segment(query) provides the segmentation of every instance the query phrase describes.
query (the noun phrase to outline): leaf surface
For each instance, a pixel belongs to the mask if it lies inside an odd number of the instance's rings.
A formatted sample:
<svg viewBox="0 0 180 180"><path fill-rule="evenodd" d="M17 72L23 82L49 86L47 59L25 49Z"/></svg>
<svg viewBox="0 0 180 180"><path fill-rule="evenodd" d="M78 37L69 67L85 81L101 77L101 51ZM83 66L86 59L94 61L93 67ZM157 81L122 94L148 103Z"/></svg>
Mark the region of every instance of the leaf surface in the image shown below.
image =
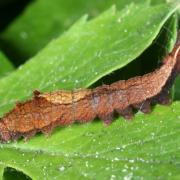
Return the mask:
<svg viewBox="0 0 180 180"><path fill-rule="evenodd" d="M142 5L133 5L133 4L119 12L116 12L114 8L112 8L93 20L89 21L86 20L86 16L82 17L71 29L62 36L53 41L34 57L16 71L7 77L0 80L0 103L0 114L1 116L14 106L15 102L29 98L32 94L33 90L38 89L41 91L49 91L57 89L73 89L85 87L88 87L102 77L112 72L125 66L139 56L152 42L159 32L163 25L176 9L178 7L163 5L150 7L146 4ZM131 18L135 15L136 21Z"/></svg>
<svg viewBox="0 0 180 180"><path fill-rule="evenodd" d="M143 3L145 2L149 3L149 0L104 0L106 1L98 0L92 0L88 1L80 0L76 0L76 2L73 0L53 0L53 2L48 0L38 0L31 3L27 8L23 14L12 23L6 31L0 36L1 40L1 45L6 53L13 59L15 64L19 65L21 63L34 55L41 49L51 40L59 36L63 32L69 28L73 23L83 15L87 13L92 17L97 16L101 12L108 8L114 4L116 4L119 10L122 9L131 2Z"/></svg>
<svg viewBox="0 0 180 180"><path fill-rule="evenodd" d="M14 67L13 66L1 51L0 52L0 78L4 76L9 74L10 72L14 70Z"/></svg>

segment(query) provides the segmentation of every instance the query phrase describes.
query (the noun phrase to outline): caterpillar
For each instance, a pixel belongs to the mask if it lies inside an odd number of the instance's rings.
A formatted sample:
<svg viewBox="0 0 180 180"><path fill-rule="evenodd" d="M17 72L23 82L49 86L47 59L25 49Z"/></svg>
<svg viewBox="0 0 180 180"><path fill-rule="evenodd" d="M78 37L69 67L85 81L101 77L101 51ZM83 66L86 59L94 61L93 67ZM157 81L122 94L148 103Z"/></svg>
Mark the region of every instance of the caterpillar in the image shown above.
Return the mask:
<svg viewBox="0 0 180 180"><path fill-rule="evenodd" d="M173 49L164 59L161 66L153 71L142 76L138 76L125 80L118 81L109 85L103 85L93 89L83 89L71 91L60 90L55 92L45 93L41 93L35 89L33 98L22 103L17 103L14 109L5 115L0 120L0 142L5 143L9 141L14 141L23 136L26 140L34 136L37 132L41 132L46 135L50 134L55 127L69 125L76 121L84 123L92 120L97 117L103 120L106 125L112 123L114 111L115 112L127 119L131 119L133 116L133 110L134 108L143 112L144 113L151 113L151 103L168 104L172 101L169 97L169 91L176 77L180 72L180 32L179 30L176 43Z"/></svg>

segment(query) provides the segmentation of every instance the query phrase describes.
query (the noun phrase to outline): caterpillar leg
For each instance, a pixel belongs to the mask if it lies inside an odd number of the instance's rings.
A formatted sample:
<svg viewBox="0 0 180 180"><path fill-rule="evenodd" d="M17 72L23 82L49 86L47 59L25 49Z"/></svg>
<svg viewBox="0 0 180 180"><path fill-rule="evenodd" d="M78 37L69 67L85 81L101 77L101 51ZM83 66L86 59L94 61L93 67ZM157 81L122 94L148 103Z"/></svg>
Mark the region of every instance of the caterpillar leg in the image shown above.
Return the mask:
<svg viewBox="0 0 180 180"><path fill-rule="evenodd" d="M139 110L144 113L147 114L151 112L151 105L150 107L151 104L149 100L147 100L143 102L142 103L133 105L133 107L137 109L138 110Z"/></svg>
<svg viewBox="0 0 180 180"><path fill-rule="evenodd" d="M99 118L103 120L103 124L106 126L110 125L112 123L113 119L113 113L111 113L107 115L99 115Z"/></svg>
<svg viewBox="0 0 180 180"><path fill-rule="evenodd" d="M41 93L40 91L36 90L35 91L34 89L33 94L35 98L39 96Z"/></svg>
<svg viewBox="0 0 180 180"><path fill-rule="evenodd" d="M22 135L24 138L25 143L26 142L36 134L36 130L32 130L32 131L26 133Z"/></svg>
<svg viewBox="0 0 180 180"><path fill-rule="evenodd" d="M11 138L15 143L22 135L21 133L17 132L10 132Z"/></svg>
<svg viewBox="0 0 180 180"><path fill-rule="evenodd" d="M156 99L157 103L161 104L162 105L170 105L172 102L172 100L167 92L163 92L159 95L158 95Z"/></svg>
<svg viewBox="0 0 180 180"><path fill-rule="evenodd" d="M116 109L116 112L120 115L124 117L125 119L129 119L128 120L133 118L134 117L132 109L132 107L128 107L122 110L120 109Z"/></svg>
<svg viewBox="0 0 180 180"><path fill-rule="evenodd" d="M53 123L51 124L50 125L43 128L42 129L41 131L46 137L50 135L55 127L55 124Z"/></svg>

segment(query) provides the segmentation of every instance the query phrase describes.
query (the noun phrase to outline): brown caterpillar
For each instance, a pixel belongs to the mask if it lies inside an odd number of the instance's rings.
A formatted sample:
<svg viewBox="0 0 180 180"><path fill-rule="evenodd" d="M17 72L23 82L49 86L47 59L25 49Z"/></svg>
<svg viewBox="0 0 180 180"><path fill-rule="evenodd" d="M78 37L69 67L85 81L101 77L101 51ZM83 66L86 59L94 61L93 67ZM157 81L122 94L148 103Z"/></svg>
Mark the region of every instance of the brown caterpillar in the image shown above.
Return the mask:
<svg viewBox="0 0 180 180"><path fill-rule="evenodd" d="M169 104L171 101L168 95L170 87L171 87L175 78L180 72L180 33L179 31L176 44L171 53L168 54L164 59L161 67L150 73L129 79L127 81L123 80L116 82L110 85L105 85L92 89L88 89L72 91L65 91L61 90L56 92L42 94L38 91L34 91L34 98L23 103L17 103L15 108L3 117L0 122L0 142L6 142L12 140L16 140L22 136L27 139L35 135L35 133L40 132L48 134L57 126L69 125L75 121L80 122L88 122L92 120L96 117L98 117L103 120L105 124L110 124L113 119L113 115L114 111L128 119L133 117L132 108L135 108L145 113L149 113L151 109L150 106L152 103Z"/></svg>

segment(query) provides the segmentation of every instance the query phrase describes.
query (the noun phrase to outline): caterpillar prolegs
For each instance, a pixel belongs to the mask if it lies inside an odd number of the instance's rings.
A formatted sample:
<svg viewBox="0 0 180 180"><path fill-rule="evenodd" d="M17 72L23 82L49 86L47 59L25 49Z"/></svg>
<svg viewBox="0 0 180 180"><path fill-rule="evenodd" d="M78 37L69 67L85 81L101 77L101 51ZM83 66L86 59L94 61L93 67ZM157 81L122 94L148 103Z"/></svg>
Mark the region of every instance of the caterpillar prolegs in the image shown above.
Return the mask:
<svg viewBox="0 0 180 180"><path fill-rule="evenodd" d="M61 90L49 93L41 93L38 91L34 91L34 96L32 99L22 103L17 103L15 108L1 118L0 123L0 142L6 142L12 140L16 140L22 136L27 139L33 136L38 132L41 132L48 135L56 126L62 126L71 124L76 121L79 122L88 122L99 116L106 125L112 123L114 111L128 119L131 119L133 115L132 109L134 108L146 113L151 112L151 103L170 104L169 91L176 77L180 72L180 31L177 40L177 41L171 53L170 53L165 57L161 66L150 73L132 78L131 79L118 81L110 85L105 85L92 89L84 89L72 91L67 91Z"/></svg>

